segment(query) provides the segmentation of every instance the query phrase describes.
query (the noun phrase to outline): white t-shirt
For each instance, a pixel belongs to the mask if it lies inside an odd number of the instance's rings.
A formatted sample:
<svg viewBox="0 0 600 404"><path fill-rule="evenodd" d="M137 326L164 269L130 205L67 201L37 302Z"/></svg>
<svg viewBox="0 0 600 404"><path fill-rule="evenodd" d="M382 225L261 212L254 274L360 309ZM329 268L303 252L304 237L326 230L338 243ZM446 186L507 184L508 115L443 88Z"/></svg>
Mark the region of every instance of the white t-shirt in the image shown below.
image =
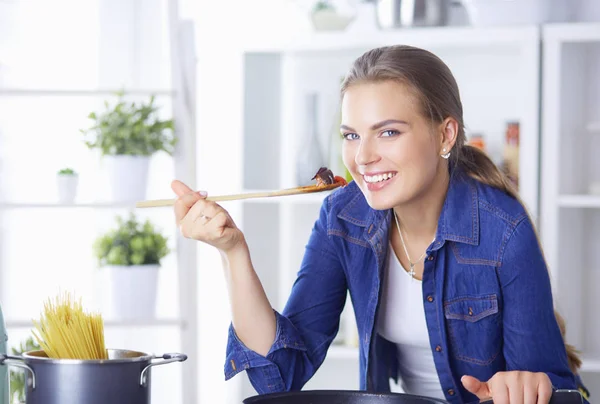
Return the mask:
<svg viewBox="0 0 600 404"><path fill-rule="evenodd" d="M397 348L399 375L402 381L401 387L406 393L444 399L445 398L434 363L425 317L423 302L422 281L412 278L400 263L391 245L388 254L388 263L385 274L380 306L378 314L377 331L382 337L396 344Z"/></svg>

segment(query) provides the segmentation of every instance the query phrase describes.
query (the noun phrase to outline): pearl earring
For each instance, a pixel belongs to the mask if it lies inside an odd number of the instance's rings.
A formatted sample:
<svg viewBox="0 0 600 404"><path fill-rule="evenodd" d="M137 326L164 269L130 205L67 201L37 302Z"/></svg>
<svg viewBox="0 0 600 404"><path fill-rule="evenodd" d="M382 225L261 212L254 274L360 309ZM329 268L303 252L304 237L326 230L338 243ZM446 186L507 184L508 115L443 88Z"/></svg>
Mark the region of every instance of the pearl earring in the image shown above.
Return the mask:
<svg viewBox="0 0 600 404"><path fill-rule="evenodd" d="M444 154L441 155L442 158L447 159L450 157L450 152L446 153L444 152L446 152L446 148L443 148L442 152L443 150Z"/></svg>

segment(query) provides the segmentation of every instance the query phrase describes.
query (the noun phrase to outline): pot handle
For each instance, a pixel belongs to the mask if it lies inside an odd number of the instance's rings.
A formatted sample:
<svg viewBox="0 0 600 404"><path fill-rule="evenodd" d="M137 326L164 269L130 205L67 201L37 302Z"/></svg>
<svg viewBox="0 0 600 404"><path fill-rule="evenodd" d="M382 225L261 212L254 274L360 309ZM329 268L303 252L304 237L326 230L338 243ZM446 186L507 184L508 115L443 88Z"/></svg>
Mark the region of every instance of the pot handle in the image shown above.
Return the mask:
<svg viewBox="0 0 600 404"><path fill-rule="evenodd" d="M162 365L174 362L182 362L187 360L187 355L179 353L167 353L159 357L153 358L158 360L149 364L142 370L140 378L140 386L146 386L146 382L147 378L146 375L148 370L153 366Z"/></svg>
<svg viewBox="0 0 600 404"><path fill-rule="evenodd" d="M33 391L36 385L36 377L34 372L32 368L23 362L22 358L15 356L11 356L3 354L0 354L0 365L5 365L9 368L11 366L24 369L31 373L31 380L30 384Z"/></svg>

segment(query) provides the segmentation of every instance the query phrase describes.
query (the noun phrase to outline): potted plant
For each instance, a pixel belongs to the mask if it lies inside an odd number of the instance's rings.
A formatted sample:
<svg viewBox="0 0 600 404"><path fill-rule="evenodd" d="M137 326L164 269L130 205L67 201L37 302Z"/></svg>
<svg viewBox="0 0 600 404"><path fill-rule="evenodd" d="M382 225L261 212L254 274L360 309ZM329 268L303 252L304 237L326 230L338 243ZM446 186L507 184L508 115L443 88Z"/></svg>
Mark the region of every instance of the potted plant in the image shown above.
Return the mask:
<svg viewBox="0 0 600 404"><path fill-rule="evenodd" d="M18 404L25 403L25 375L23 370L19 369L11 369L10 374L10 404ZM41 349L41 347L37 344L32 336L30 336L25 341L21 342L17 348L11 348L12 354L19 357L22 353Z"/></svg>
<svg viewBox="0 0 600 404"><path fill-rule="evenodd" d="M112 106L105 100L105 111L100 113L92 112L87 117L95 122L87 129L82 129L86 145L91 149L99 149L108 172L113 201L120 202L126 202L145 199L148 177L150 157L155 153L163 151L172 156L177 139L174 133L173 120L162 120L157 116L158 108L154 103L155 97L151 96L148 103L125 102L123 98L125 93L119 92L116 104Z"/></svg>
<svg viewBox="0 0 600 404"><path fill-rule="evenodd" d="M58 198L59 202L64 203L73 203L76 197L78 185L78 173L74 169L70 168L63 168L57 172L57 188Z"/></svg>
<svg viewBox="0 0 600 404"><path fill-rule="evenodd" d="M117 227L98 237L94 244L94 252L100 266L107 271L110 282L111 296L110 300L112 316L118 319L149 319L155 317L157 287L160 262L170 251L167 245L168 239L155 229L154 225L147 219L143 224L132 212L127 219L117 215L116 219Z"/></svg>

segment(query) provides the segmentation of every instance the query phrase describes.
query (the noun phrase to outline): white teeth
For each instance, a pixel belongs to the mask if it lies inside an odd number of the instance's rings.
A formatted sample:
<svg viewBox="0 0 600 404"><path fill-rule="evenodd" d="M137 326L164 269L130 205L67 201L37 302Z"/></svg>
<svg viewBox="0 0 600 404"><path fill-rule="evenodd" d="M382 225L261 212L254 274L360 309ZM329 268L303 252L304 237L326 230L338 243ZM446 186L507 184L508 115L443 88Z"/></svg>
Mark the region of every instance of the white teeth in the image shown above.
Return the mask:
<svg viewBox="0 0 600 404"><path fill-rule="evenodd" d="M390 179L396 174L390 173L383 173L385 174L381 174L373 176L364 176L365 181L369 183L375 183Z"/></svg>

